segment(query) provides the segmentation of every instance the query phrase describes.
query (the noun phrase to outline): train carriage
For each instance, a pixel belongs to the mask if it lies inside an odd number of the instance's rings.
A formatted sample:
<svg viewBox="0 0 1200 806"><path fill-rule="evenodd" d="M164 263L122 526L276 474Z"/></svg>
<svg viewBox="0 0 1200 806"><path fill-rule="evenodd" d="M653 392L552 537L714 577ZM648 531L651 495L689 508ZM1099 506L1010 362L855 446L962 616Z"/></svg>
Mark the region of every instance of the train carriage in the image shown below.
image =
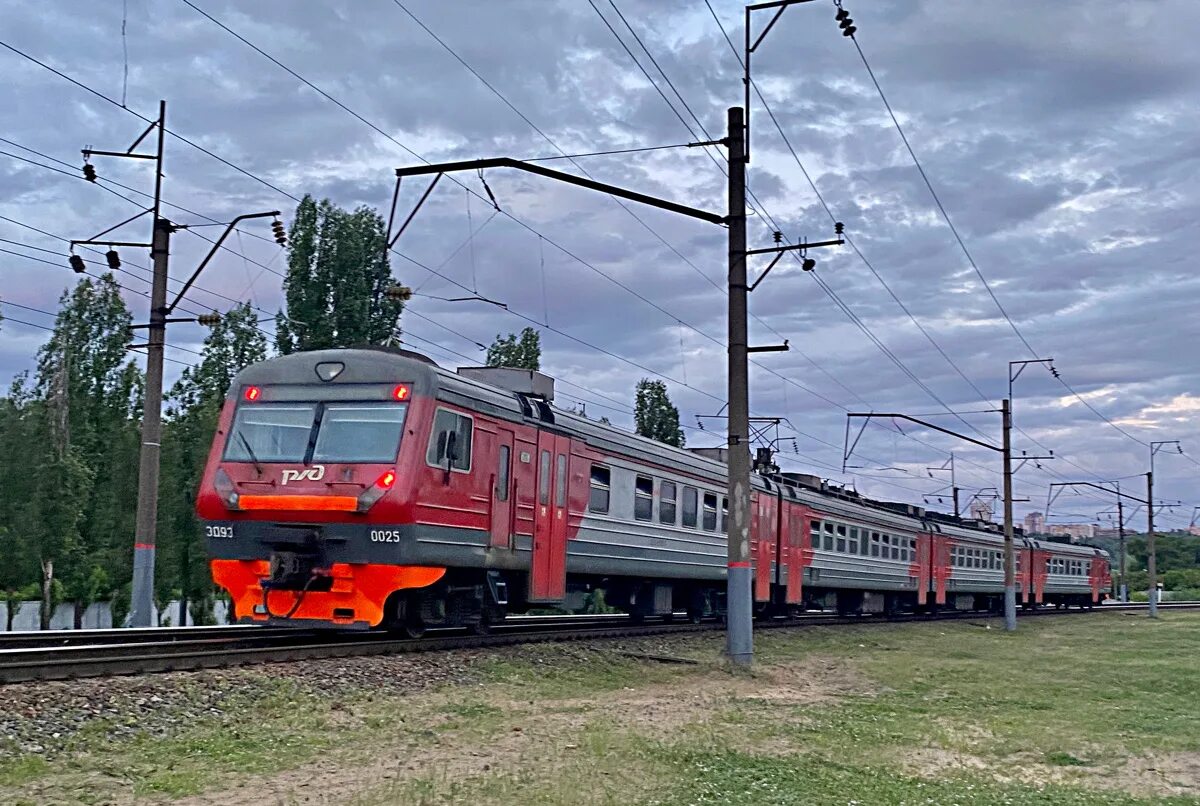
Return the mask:
<svg viewBox="0 0 1200 806"><path fill-rule="evenodd" d="M553 381L537 372L493 368L443 369L414 352L376 348L315 351L274 358L248 367L233 380L196 500L208 540L214 581L229 592L239 621L363 628L396 627L416 635L430 625L459 625L483 629L507 613L542 605L570 606L588 592L603 588L607 603L637 617L686 611L693 618L723 611L726 552L726 468L719 451L690 451L672 448L553 407ZM908 505L874 502L806 475L755 476L750 517L755 600L761 615L819 606L855 613L939 607L995 607L1003 589L999 536L992 526L962 521ZM1107 556L1097 550L1022 541L1023 590L1030 605L1097 602L1107 584Z"/></svg>

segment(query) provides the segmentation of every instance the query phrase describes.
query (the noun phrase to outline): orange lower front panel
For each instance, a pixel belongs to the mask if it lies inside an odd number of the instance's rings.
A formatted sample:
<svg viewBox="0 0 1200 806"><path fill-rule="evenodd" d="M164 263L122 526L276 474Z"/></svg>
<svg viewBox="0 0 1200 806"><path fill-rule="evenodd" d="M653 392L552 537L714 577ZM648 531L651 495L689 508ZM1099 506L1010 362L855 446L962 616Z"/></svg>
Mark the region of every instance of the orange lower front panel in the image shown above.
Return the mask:
<svg viewBox="0 0 1200 806"><path fill-rule="evenodd" d="M312 591L270 590L265 600L261 582L270 576L270 563L266 560L211 560L211 569L214 582L226 590L232 598L236 619L266 622L284 619L300 622L321 622L348 626L358 624L377 626L383 619L385 601L396 590L425 587L439 580L446 573L444 568L434 567L336 563L328 570L333 583L329 591Z"/></svg>

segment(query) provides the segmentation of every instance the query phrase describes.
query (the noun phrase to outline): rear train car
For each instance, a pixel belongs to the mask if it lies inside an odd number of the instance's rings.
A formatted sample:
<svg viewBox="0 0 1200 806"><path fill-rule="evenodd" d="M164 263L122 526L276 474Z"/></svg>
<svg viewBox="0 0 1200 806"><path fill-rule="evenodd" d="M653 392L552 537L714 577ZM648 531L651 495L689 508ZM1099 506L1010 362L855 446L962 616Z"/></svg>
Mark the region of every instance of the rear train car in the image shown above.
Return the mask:
<svg viewBox="0 0 1200 806"><path fill-rule="evenodd" d="M726 467L719 452L679 450L554 408L552 379L531 371L491 368L443 369L416 353L381 348L314 351L275 358L248 367L235 378L225 403L197 498L216 584L228 591L238 621L350 628L396 628L416 636L429 626L463 626L483 631L506 614L541 606L578 607L586 596L602 589L607 604L638 617L686 612L692 619L723 612L726 553ZM991 524L977 524L903 505L871 501L808 476L784 474L753 478L751 532L756 610L764 616L811 608L870 613L938 608L995 609L1002 596L1001 537ZM1094 604L1108 585L1107 555L1097 550L1019 540L1019 588L1027 604Z"/></svg>

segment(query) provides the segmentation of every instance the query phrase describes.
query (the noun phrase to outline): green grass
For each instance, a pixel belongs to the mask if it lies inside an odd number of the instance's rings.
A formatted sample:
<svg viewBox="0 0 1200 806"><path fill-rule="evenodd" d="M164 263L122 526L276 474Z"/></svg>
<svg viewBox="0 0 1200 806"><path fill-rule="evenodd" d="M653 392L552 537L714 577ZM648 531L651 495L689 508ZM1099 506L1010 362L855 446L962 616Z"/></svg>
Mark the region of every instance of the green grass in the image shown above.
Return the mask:
<svg viewBox="0 0 1200 806"><path fill-rule="evenodd" d="M759 631L754 674L731 674L719 660L720 635L674 639L660 652L703 660L697 667L643 662L610 650L573 645L536 645L475 661L479 683L420 695L382 694L376 690L329 695L278 682L259 684L222 717L200 717L165 738L140 737L112 744L99 722L75 738L71 754L51 759L25 755L0 761L0 802L36 802L47 789L82 802L175 796L252 789L282 772L320 762L363 772L361 780L339 790L339 799L360 804L661 804L1099 804L1200 803L1176 792L1200 794L1200 700L1194 659L1200 655L1200 615L1175 612L1156 621L1120 614L1023 619L1013 635L986 621ZM380 775L380 760L393 764Z"/></svg>

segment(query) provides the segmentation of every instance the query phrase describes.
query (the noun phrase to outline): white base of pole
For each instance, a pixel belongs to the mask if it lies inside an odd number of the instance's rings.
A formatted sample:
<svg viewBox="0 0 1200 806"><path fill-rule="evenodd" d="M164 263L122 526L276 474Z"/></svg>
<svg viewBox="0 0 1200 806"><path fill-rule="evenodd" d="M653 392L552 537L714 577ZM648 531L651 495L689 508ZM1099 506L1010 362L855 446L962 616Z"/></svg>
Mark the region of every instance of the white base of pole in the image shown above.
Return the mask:
<svg viewBox="0 0 1200 806"><path fill-rule="evenodd" d="M1016 609L1016 593L1015 586L1005 586L1004 596L1005 631L1015 631L1017 626Z"/></svg>
<svg viewBox="0 0 1200 806"><path fill-rule="evenodd" d="M726 653L731 663L735 666L746 668L751 667L753 656L752 586L752 569L748 566L729 567L727 582L727 638Z"/></svg>

